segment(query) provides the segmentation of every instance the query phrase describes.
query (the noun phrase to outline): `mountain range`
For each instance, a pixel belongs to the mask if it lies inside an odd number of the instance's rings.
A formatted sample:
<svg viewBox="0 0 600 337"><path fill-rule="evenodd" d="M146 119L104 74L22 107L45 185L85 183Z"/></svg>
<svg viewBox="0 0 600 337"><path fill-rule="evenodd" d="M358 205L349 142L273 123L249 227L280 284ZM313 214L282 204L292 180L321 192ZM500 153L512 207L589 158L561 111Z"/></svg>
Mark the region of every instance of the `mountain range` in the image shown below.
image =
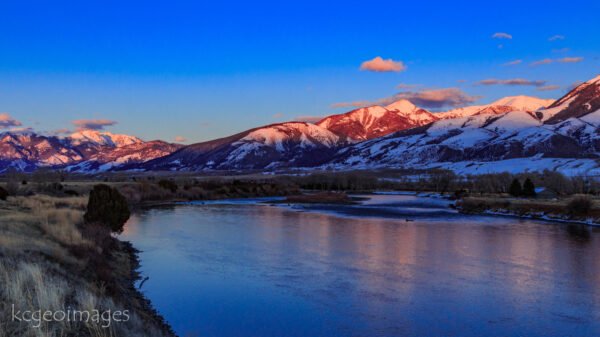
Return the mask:
<svg viewBox="0 0 600 337"><path fill-rule="evenodd" d="M407 100L400 100L386 106L370 106L326 117L314 124L303 122L285 122L252 129L224 138L185 146L158 141L144 141L136 137L89 130L78 132L66 137L46 136L29 132L0 132L0 171L10 167L30 171L43 165L83 172L118 170L154 171L163 170L203 171L222 170L234 171L257 170L275 170L301 168L344 169L392 167L397 168L420 168L443 167L467 173L478 173L502 170L557 169L575 174L600 172L596 161L600 153L600 75L580 85L556 101L526 96L506 97L490 104L469 106L444 112L432 112L418 107Z"/></svg>

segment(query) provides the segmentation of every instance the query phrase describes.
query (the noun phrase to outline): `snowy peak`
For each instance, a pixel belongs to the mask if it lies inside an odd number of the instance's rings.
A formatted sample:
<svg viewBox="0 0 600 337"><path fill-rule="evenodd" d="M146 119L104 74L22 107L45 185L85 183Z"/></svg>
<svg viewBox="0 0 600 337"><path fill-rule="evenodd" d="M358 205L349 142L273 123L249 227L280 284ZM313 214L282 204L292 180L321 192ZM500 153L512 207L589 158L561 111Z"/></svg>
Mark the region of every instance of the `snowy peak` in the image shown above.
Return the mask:
<svg viewBox="0 0 600 337"><path fill-rule="evenodd" d="M429 123L438 119L433 114L426 110L417 107L407 100L400 100L385 107L375 106L360 108L343 114L333 115L325 118L316 124L339 135L355 141L362 141L380 137L401 130Z"/></svg>
<svg viewBox="0 0 600 337"><path fill-rule="evenodd" d="M410 112L419 109L418 107L417 107L409 101L405 99L401 99L401 100L395 102L391 104L386 106L385 109L392 111L396 110L399 111L406 112Z"/></svg>
<svg viewBox="0 0 600 337"><path fill-rule="evenodd" d="M167 156L159 158L141 166L147 170L256 170L291 167L316 166L330 159L333 154L346 143L341 137L326 129L314 124L303 122L286 122L252 129L232 136L207 142L189 145Z"/></svg>
<svg viewBox="0 0 600 337"><path fill-rule="evenodd" d="M40 167L48 167L63 168L73 171L84 171L88 172L112 169L124 164L138 164L162 156L169 154L182 146L159 141L145 142L134 136L114 134L107 132L101 132L90 130L84 130L67 137L47 136L30 132L8 132L0 133L0 172L9 167L13 167L25 171L33 171Z"/></svg>
<svg viewBox="0 0 600 337"><path fill-rule="evenodd" d="M73 144L76 145L89 144L98 146L102 146L106 145L114 147L119 147L134 144L143 143L142 140L134 136L125 135L121 134L113 134L109 132L101 132L94 130L84 130L79 132L74 133L68 137Z"/></svg>
<svg viewBox="0 0 600 337"><path fill-rule="evenodd" d="M522 111L533 112L541 108L544 108L553 103L555 100L547 99L542 99L535 97L521 95L519 96L515 96L505 97L487 105L477 105L460 108L436 114L439 119L456 118L485 114L504 114L513 111Z"/></svg>
<svg viewBox="0 0 600 337"><path fill-rule="evenodd" d="M552 104L556 100L550 99L541 99L537 97L526 96L524 95L515 96L505 97L490 104L490 105L495 106L510 106L516 110L533 112L541 108L545 108Z"/></svg>
<svg viewBox="0 0 600 337"><path fill-rule="evenodd" d="M374 106L357 109L344 114L333 115L323 119L316 124L340 135L356 141L364 141L384 136L391 133L428 124L440 120L466 117L485 114L490 115L499 115L508 113L512 111L520 111L533 112L550 104L555 101L526 96L513 96L503 98L490 104L470 106L439 113L432 113L416 106L408 100L403 99L390 104L384 107Z"/></svg>
<svg viewBox="0 0 600 337"><path fill-rule="evenodd" d="M283 147L284 142L294 141L304 146L312 146L310 147L321 146L332 147L338 145L340 137L326 129L310 123L302 122L286 122L267 126L250 131L245 137L241 138L238 142L257 142L269 146L274 146L280 149Z"/></svg>
<svg viewBox="0 0 600 337"><path fill-rule="evenodd" d="M546 109L540 112L543 114L542 120L548 124L555 124L566 120L570 118L578 118L590 114L592 114L600 110L600 76L598 76L580 85L555 102Z"/></svg>

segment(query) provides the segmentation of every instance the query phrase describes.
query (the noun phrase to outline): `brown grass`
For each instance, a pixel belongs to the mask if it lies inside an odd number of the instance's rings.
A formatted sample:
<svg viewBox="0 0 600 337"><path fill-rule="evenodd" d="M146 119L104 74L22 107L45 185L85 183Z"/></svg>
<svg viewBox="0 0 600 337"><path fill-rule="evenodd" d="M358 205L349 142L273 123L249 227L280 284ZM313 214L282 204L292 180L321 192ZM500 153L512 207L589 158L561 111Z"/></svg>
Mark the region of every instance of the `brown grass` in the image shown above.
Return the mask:
<svg viewBox="0 0 600 337"><path fill-rule="evenodd" d="M0 337L25 336L164 336L169 334L153 323L154 317L147 312L135 294L131 293L131 280L135 278L130 254L120 249L121 243L105 232L83 225L83 215L88 197L52 197L44 195L27 196L11 197L5 202L0 202ZM130 310L131 318L128 322L114 323L108 328L102 328L102 322L42 322L38 328L31 322L12 321L12 304L22 310L65 310L70 307L79 310Z"/></svg>
<svg viewBox="0 0 600 337"><path fill-rule="evenodd" d="M573 200L577 201L583 197L576 195L574 197L555 200L519 199L512 198L490 197L466 197L459 201L458 205L463 212L470 213L479 213L485 211L491 211L501 213L512 213L518 215L534 216L534 217L543 215L547 217L581 221L593 218L596 223L600 222L600 201L592 199L588 196L585 197L590 203L589 207L583 215L573 211Z"/></svg>

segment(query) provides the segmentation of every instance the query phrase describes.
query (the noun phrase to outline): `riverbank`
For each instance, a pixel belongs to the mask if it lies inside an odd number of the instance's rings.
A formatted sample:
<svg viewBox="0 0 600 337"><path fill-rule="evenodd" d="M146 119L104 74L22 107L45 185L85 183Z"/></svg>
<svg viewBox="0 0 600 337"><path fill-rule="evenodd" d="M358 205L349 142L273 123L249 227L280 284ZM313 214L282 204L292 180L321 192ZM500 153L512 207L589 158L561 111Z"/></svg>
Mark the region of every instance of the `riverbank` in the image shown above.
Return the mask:
<svg viewBox="0 0 600 337"><path fill-rule="evenodd" d="M6 201L0 201L0 280L3 285L0 289L0 337L20 336L174 336L171 328L157 313L135 284L140 278L138 252L130 243L121 241L96 226L88 226L83 223L83 216L87 202L87 196L69 197L57 197L38 194L30 196L9 197ZM80 313L78 317L70 316L76 311ZM24 312L32 312L33 316L27 316ZM48 316L42 315L50 311Z"/></svg>
<svg viewBox="0 0 600 337"><path fill-rule="evenodd" d="M574 196L569 198L555 199L523 199L508 197L491 196L487 197L465 197L458 200L455 204L456 208L462 213L467 214L480 214L510 216L522 218L547 220L595 225L600 225L600 202L588 196Z"/></svg>

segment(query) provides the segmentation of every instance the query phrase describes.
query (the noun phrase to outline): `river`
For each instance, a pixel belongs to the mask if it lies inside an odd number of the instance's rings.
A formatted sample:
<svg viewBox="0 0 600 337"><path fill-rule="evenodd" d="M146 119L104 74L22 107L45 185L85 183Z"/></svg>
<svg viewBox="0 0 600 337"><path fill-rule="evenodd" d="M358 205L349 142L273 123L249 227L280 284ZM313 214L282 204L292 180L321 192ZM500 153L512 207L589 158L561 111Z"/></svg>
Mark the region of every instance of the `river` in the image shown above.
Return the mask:
<svg viewBox="0 0 600 337"><path fill-rule="evenodd" d="M262 203L258 200L239 200L169 205L146 209L133 214L121 236L139 249L143 275L150 277L141 289L180 336L196 333L200 336L507 336L511 335L582 336L600 336L600 228L500 217L462 215L449 208L446 200L404 195L375 195L360 205L278 206Z"/></svg>

